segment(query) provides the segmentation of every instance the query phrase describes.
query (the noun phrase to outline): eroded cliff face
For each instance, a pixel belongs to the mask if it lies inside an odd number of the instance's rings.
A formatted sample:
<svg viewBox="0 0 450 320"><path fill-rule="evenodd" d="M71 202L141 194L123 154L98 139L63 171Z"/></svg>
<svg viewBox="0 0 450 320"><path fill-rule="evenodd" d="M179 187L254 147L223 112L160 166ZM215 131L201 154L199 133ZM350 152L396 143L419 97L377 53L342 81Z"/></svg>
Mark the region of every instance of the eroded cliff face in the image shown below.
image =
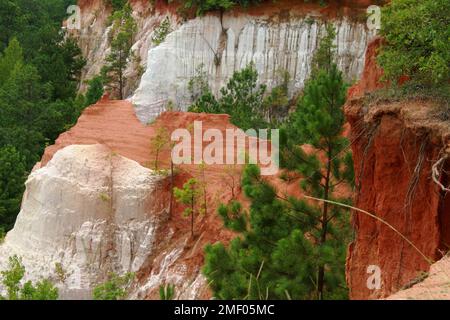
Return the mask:
<svg viewBox="0 0 450 320"><path fill-rule="evenodd" d="M234 72L243 68L251 62L254 62L261 83L266 84L269 89L282 83L281 71L287 71L292 78L288 85L291 96L301 89L310 71L310 64L325 24L321 19L302 16L288 16L282 20L280 16L270 17L256 17L243 14L237 16L226 15L221 19L216 16L208 16L190 20L171 33L162 44L149 50L146 70L138 88L132 98L138 118L145 124L166 109L169 100L182 110L186 109L192 101L188 88L189 80L199 74L198 69L206 72L211 88L216 95ZM370 34L366 30L364 24L351 22L347 17L333 21L337 31L337 63L349 80L357 79L364 64L364 54Z"/></svg>
<svg viewBox="0 0 450 320"><path fill-rule="evenodd" d="M212 13L205 16L185 20L177 14L178 3L174 2L168 5L163 1L156 1L154 5L147 1L130 1L138 27L138 31L134 38L133 50L138 58L130 63L125 74L127 78L125 90L126 96L130 96L141 122L146 123L166 109L170 100L178 110L186 110L192 101L188 88L188 82L201 69L206 72L209 84L216 95L233 72L246 66L249 62L253 61L258 72L260 82L265 84L270 88L281 83L282 79L281 73L286 70L291 78L289 85L289 93L293 95L303 88L303 84L309 73L311 60L326 22L330 22L336 26L337 63L349 81L358 79L364 65L364 55L367 44L374 33L366 29L365 10L369 4L364 1L332 1L326 8L313 3L283 0L274 5L270 0L250 10L238 8L221 16ZM108 18L112 11L100 0L94 1L78 1L81 8L81 29L73 31L79 38L80 45L88 63L82 75L82 80L89 79L98 74L110 49ZM161 22L167 18L170 22L170 32L162 43L158 45L153 42L152 38ZM87 86L83 83L81 89Z"/></svg>
<svg viewBox="0 0 450 320"><path fill-rule="evenodd" d="M58 284L62 298L88 298L94 285L105 280L108 272L137 272L130 298L158 298L158 287L167 283L176 285L176 297L189 299L210 298L206 282L200 271L203 261L203 248L206 243L228 240L234 235L225 229L215 213L218 203L230 201L231 193L224 166L209 166L205 172L208 183L207 199L210 213L195 220L196 238L190 239L189 221L182 217L182 206L176 206L169 212L168 200L170 196L167 178L148 169L155 158L150 143L159 125L168 129L186 128L196 120L202 120L204 129L215 128L222 130L232 127L226 115L211 115L174 112L162 114L152 126L143 125L163 111L170 99L184 110L189 102L187 83L201 64L208 75L208 81L216 93L232 73L253 59L262 82L272 85L277 84L279 70L288 70L291 76L290 94L300 89L309 71L309 65L325 20L332 21L337 27L338 62L348 79L357 79L362 68L367 44L372 35L365 28L365 22L352 21L347 7L330 6L327 10L301 1L280 1L275 4L270 1L260 7L247 11L233 11L222 18L212 15L183 22L173 7L158 1L155 8L145 0L131 2L138 25L134 48L145 71L141 84L138 65L132 62L127 71L128 80L126 91L129 96L139 87L130 102L103 100L85 110L75 126L58 138L54 145L47 148L40 163L29 177L21 211L15 226L0 248L0 268L4 269L8 256L15 254L22 256L29 278L50 277ZM87 80L99 72L109 48L107 18L111 12L100 0L92 1L79 1L82 11L81 29L77 31L82 49L88 61L82 77ZM364 258L365 234L375 237L370 228L366 231L363 223L356 222L359 229L357 244L351 252L350 266L355 266L354 276L349 276L352 292L358 292L363 276ZM151 40L155 29L166 16L170 19L172 31L161 45L155 46ZM184 166L174 185L180 186L190 177L200 177L198 166ZM60 263L67 277L61 282L55 271L55 263ZM355 129L362 120L363 113L355 111L355 121L349 120ZM167 168L169 161L168 154L161 154L161 166ZM349 5L357 3L364 10L366 1L343 1ZM355 146L355 158L361 157L362 144ZM426 226L437 236L436 226L429 222ZM383 141L380 137L378 153L382 155ZM293 190L299 189L297 181L288 187ZM388 122L386 132L397 126ZM234 178L238 182L241 167ZM240 197L239 184L234 191ZM370 160L369 167L377 164Z"/></svg>
<svg viewBox="0 0 450 320"><path fill-rule="evenodd" d="M215 213L218 203L230 201L231 193L223 166L210 166L201 173L196 165L178 166L173 186L180 187L191 177L206 179L208 185L206 199L209 208L206 214L195 216L195 237L191 239L190 220L183 217L184 207L174 202L170 213L170 176L148 169L153 165L154 157L150 142L160 126L169 129L186 128L197 120L203 121L204 130L211 128L222 130L232 128L227 115L212 115L185 113L165 113L151 126L143 126L136 117L131 103L124 101L111 101L105 99L85 110L75 126L60 136L54 145L47 148L43 157L27 180L21 211L14 226L0 247L0 269L5 270L9 256L17 255L22 258L27 271L26 278L32 280L49 277L59 288L61 299L79 299L90 298L92 290L97 284L105 281L110 271L122 274L129 271L137 273L128 298L137 299L159 299L159 286L167 284L176 285L175 298L186 299L211 298L205 279L201 274L203 263L203 249L206 243L230 240L233 234L223 228L220 219ZM169 151L160 154L159 168L169 168ZM65 280L56 270L56 263L61 266ZM241 193L236 186L236 193Z"/></svg>
<svg viewBox="0 0 450 320"><path fill-rule="evenodd" d="M110 38L111 26L108 20L112 13L112 8L105 4L104 0L79 0L78 4L80 8L80 29L74 28L70 30L71 34L76 37L83 54L87 61L86 67L82 71L80 86L80 91L85 91L87 87L85 80L88 80L99 74L106 57L110 51ZM173 28L176 28L179 19L175 14L175 10L173 6L166 5L164 1L158 1L158 7L153 7L148 0L134 0L129 2L133 9L133 16L137 25L137 31L133 40L133 50L136 58L130 62L125 73L127 80L125 84L125 95L128 96L135 90L139 83L142 72L145 68L147 62L148 50L153 45L152 40L153 32L167 16L170 20Z"/></svg>
<svg viewBox="0 0 450 320"><path fill-rule="evenodd" d="M432 179L432 166L449 151L450 133L450 125L432 115L435 105L430 101L410 100L395 102L385 102L371 103L363 97L364 93L380 87L379 77L382 72L374 65L374 56L368 56L364 75L373 77L362 80L360 84L350 90L350 99L346 107L346 115L351 127L351 138L355 167L356 187L355 206L374 214L384 220L387 225L362 213L354 212L353 221L356 231L356 237L349 249L347 265L347 277L351 299L367 299L386 297L418 279L429 270L431 262L441 259L449 250L449 234L448 221L450 217L449 194L444 192ZM370 287L374 268L369 266L378 267L381 272L381 288ZM448 182L448 161L439 168L439 180ZM367 51L375 53L380 40L376 40ZM390 228L392 227L409 239L410 244Z"/></svg>
<svg viewBox="0 0 450 320"><path fill-rule="evenodd" d="M169 218L167 193L163 191L167 179L141 166L134 161L124 158L105 146L98 145L72 145L58 152L47 165L41 168L37 166L26 182L26 191L23 198L22 207L13 230L8 233L4 243L0 248L0 262L2 271L6 266L7 258L15 254L22 258L30 279L36 280L40 277L49 277L59 284L61 298L88 298L93 284L104 280L109 272L123 273L129 271L135 272L140 270L149 257L154 256L156 248L171 238L170 232L164 236L160 235L161 230ZM60 279L55 271L58 263L64 272L64 279Z"/></svg>

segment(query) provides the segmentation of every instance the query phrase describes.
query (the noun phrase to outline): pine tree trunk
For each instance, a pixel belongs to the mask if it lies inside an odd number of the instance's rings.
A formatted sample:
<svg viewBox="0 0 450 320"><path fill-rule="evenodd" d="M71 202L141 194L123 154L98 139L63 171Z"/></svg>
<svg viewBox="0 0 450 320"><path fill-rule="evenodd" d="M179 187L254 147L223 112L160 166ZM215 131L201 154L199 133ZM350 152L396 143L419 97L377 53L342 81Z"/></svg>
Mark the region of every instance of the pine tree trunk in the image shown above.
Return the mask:
<svg viewBox="0 0 450 320"><path fill-rule="evenodd" d="M159 151L158 149L156 150L155 159L154 166L156 172L158 169L158 161L159 155Z"/></svg>
<svg viewBox="0 0 450 320"><path fill-rule="evenodd" d="M173 205L173 192L174 184L173 167L173 162L171 158L171 169L170 188L170 198L169 209L169 213L170 217L172 215Z"/></svg>
<svg viewBox="0 0 450 320"><path fill-rule="evenodd" d="M328 209L329 207L328 202L324 202L322 214L321 232L321 236L319 245L321 246L325 244L326 240L327 233L328 217ZM327 170L325 179L324 194L324 199L328 201L329 195L329 191L331 171L331 149L330 147L328 153L327 166ZM318 279L317 283L318 299L323 300L324 277L325 269L325 264L320 264L318 270Z"/></svg>
<svg viewBox="0 0 450 320"><path fill-rule="evenodd" d="M120 51L119 56L120 65L119 66L119 96L120 100L123 100L123 70L124 62L121 60L123 60L122 51Z"/></svg>
<svg viewBox="0 0 450 320"><path fill-rule="evenodd" d="M120 70L119 73L119 96L120 100L123 100L123 79L122 70Z"/></svg>

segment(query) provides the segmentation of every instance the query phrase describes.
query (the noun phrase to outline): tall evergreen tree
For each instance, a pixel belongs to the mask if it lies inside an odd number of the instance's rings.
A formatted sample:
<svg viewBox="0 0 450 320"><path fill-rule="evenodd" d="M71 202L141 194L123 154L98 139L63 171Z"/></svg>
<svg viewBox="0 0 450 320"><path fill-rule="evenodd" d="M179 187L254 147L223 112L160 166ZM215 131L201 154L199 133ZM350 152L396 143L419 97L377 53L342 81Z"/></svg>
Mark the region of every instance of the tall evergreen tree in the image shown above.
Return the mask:
<svg viewBox="0 0 450 320"><path fill-rule="evenodd" d="M20 44L16 38L12 38L8 46L4 51L3 55L0 54L0 84L6 82L9 78L16 65L23 64L23 52L22 48Z"/></svg>
<svg viewBox="0 0 450 320"><path fill-rule="evenodd" d="M95 103L103 96L104 92L103 80L101 76L97 76L88 81L88 83L89 87L86 93L85 100L85 105L87 106L91 105Z"/></svg>
<svg viewBox="0 0 450 320"><path fill-rule="evenodd" d="M116 92L119 99L124 99L124 88L126 79L124 73L129 62L134 56L132 51L133 37L137 27L132 14L131 5L127 4L120 10L115 12L112 17L113 25L113 31L112 29L113 38L111 42L111 51L106 60L106 64L102 69L102 74L106 85L112 90Z"/></svg>
<svg viewBox="0 0 450 320"><path fill-rule="evenodd" d="M250 165L244 171L242 186L245 194L251 201L249 212L245 211L239 203L234 202L220 207L219 213L227 227L241 234L232 240L228 248L221 243L207 246L204 270L216 297L227 299L239 298L262 299L270 298L317 299L346 298L344 269L346 248L350 235L350 229L345 211L326 202L321 204L282 194L262 177L258 166ZM320 199L346 202L350 200L337 197L334 191L338 184L352 182L352 163L347 140L341 136L344 122L342 107L345 101L346 87L341 74L334 63L326 64L322 68L319 61L333 61L331 56L318 56L325 52L333 53L332 41L334 29L328 28L315 60L319 62L305 86L304 93L298 104L297 109L284 127L282 134L282 163L285 168L301 174L301 187L304 193ZM303 144L314 146L314 153L304 151Z"/></svg>
<svg viewBox="0 0 450 320"><path fill-rule="evenodd" d="M201 195L201 190L198 182L195 178L191 178L184 184L182 189L180 189L175 187L173 191L175 197L178 202L186 206L185 210L182 212L185 217L191 216L191 237L194 238L194 223L196 211L196 205L198 200Z"/></svg>
<svg viewBox="0 0 450 320"><path fill-rule="evenodd" d="M11 228L15 218L15 214L19 211L22 194L24 189L25 175L25 159L13 146L5 146L0 149L0 227L7 229Z"/></svg>
<svg viewBox="0 0 450 320"><path fill-rule="evenodd" d="M192 79L201 85L200 89L201 95L197 99L194 104L189 107L189 111L196 112L219 113L225 113L230 115L230 121L235 125L244 130L251 129L266 128L268 125L264 118L264 95L266 90L266 86L258 84L258 76L257 71L253 63L251 63L241 70L234 72L232 76L228 81L225 87L221 88L220 93L220 98L216 99L207 85L207 82L201 84L202 79Z"/></svg>
<svg viewBox="0 0 450 320"><path fill-rule="evenodd" d="M0 156L3 160L0 170L0 229L8 230L12 225L19 210L21 195L24 188L23 183L27 173L40 158L46 144L51 144L57 136L75 122L83 107L76 95L80 72L85 62L81 55L81 51L76 42L61 30L61 21L65 18L67 5L73 0L9 0L0 2ZM16 163L13 171L8 166L11 161Z"/></svg>

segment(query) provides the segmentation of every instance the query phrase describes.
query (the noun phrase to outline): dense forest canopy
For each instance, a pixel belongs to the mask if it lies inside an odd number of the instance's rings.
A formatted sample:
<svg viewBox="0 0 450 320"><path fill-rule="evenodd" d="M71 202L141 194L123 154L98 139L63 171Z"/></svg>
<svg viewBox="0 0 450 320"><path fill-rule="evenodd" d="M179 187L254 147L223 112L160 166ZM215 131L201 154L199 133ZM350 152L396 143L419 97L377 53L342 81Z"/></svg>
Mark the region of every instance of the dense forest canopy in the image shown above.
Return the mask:
<svg viewBox="0 0 450 320"><path fill-rule="evenodd" d="M53 143L54 139L76 121L84 104L76 99L80 72L85 62L75 41L65 35L61 28L61 24L66 15L66 8L76 1L60 0L2 0L0 4L0 175L0 233L10 229L18 212L26 178L33 165L39 160L46 145Z"/></svg>

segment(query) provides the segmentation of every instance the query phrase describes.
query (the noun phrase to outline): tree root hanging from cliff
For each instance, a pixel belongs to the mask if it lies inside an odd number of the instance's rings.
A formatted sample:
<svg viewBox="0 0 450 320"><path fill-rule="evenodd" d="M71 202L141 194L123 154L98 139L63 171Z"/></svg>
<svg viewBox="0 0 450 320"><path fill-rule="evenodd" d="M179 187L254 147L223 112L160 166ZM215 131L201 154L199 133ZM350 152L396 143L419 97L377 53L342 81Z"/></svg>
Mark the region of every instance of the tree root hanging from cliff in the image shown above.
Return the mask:
<svg viewBox="0 0 450 320"><path fill-rule="evenodd" d="M359 208L345 204L330 200L327 200L306 195L303 195L304 198L317 201L326 202L331 204L340 206L357 211L366 215L382 223L388 227L396 233L412 247L416 251L424 258L427 263L431 265L436 261L426 256L416 245L393 226L383 219L369 212Z"/></svg>
<svg viewBox="0 0 450 320"><path fill-rule="evenodd" d="M368 129L364 128L363 132L368 130L368 141L364 149L363 154L361 158L360 165L360 173L357 180L355 178L355 185L358 195L360 192L361 186L360 182L363 174L364 173L365 161L368 152L372 144L377 130L379 126L379 122L377 122Z"/></svg>
<svg viewBox="0 0 450 320"><path fill-rule="evenodd" d="M440 179L443 168L446 161L446 160L450 158L449 154L445 153L441 158L439 158L437 162L433 164L432 169L432 177L433 181L437 184L442 191L446 192L450 192L450 186L445 186L441 183Z"/></svg>
<svg viewBox="0 0 450 320"><path fill-rule="evenodd" d="M420 178L420 173L421 173L425 157L425 153L428 140L428 134L422 138L415 167L411 175L411 177L405 198L405 208L406 212L404 214L404 224L406 227L406 237L410 237L411 233L411 223L407 223L412 220L412 205ZM397 273L397 286L400 286L401 276L403 264L405 243L404 240L401 244L400 252L400 256ZM408 164L406 157L404 153L404 161ZM403 150L402 143L400 143L403 154ZM402 134L402 140L403 138L403 132ZM409 168L409 164L407 167Z"/></svg>
<svg viewBox="0 0 450 320"><path fill-rule="evenodd" d="M420 179L420 173L421 173L425 157L425 153L428 139L428 135L423 138L423 139L420 146L417 161L408 188L405 199L405 206L410 212L412 202L413 202L417 186Z"/></svg>

